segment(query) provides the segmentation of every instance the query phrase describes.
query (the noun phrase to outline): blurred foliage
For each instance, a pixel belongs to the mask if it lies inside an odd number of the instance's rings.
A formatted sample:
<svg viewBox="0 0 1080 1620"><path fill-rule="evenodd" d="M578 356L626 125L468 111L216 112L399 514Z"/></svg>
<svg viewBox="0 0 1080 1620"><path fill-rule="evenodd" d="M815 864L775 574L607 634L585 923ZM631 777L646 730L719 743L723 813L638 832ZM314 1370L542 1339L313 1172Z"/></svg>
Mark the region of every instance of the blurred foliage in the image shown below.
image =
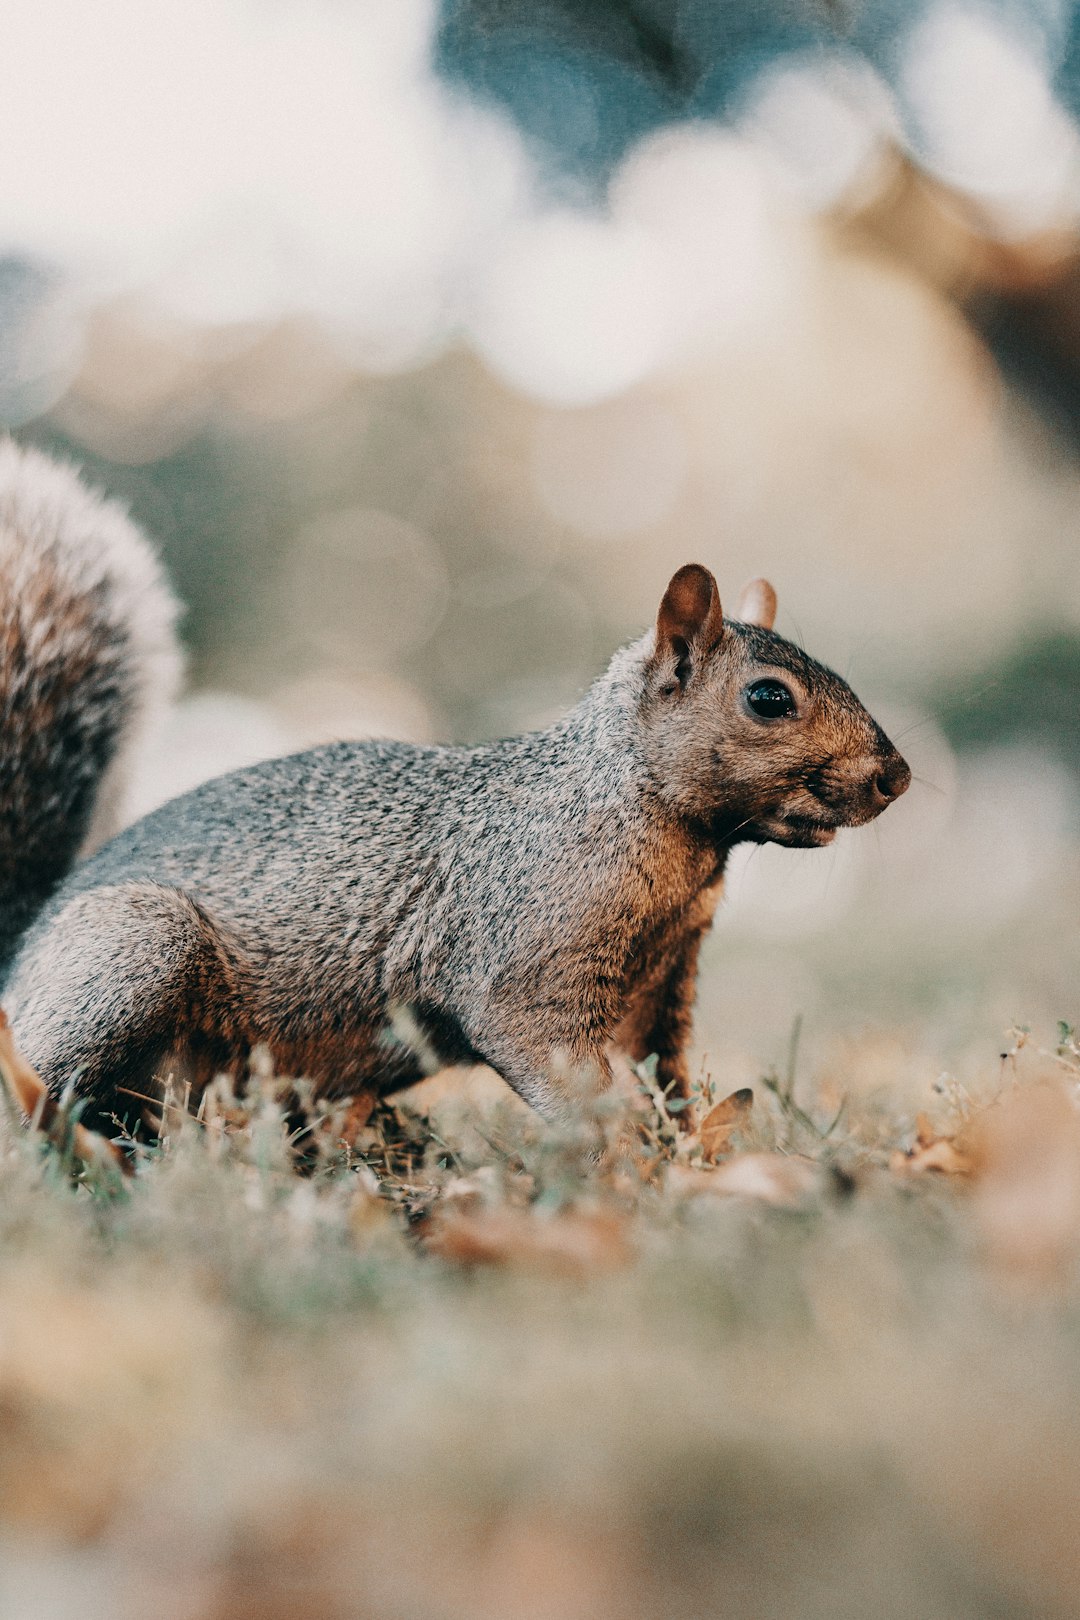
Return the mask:
<svg viewBox="0 0 1080 1620"><path fill-rule="evenodd" d="M508 108L540 158L556 162L564 175L586 184L607 176L636 140L677 113L677 102L667 81L680 70L670 38L632 5L609 5L606 0L588 0L569 9L556 4L508 6L501 0L451 0L444 10L438 41L438 62L445 73L466 83L472 93Z"/></svg>
<svg viewBox="0 0 1080 1620"><path fill-rule="evenodd" d="M602 109L608 112L603 66L618 64L625 76L610 87L643 115L652 91L652 120L676 116L723 117L765 63L791 56L843 51L863 55L889 82L895 80L903 37L925 8L918 0L542 0L442 0L438 63L443 71L462 78L472 89L496 95L531 131L536 99L513 68L524 45L531 44L535 85L546 63L566 51L566 84L553 74L551 115L543 132L553 151L566 160L579 156L573 112L561 123L553 112L565 96L564 113L595 84ZM1047 58L1055 88L1074 112L1080 110L1080 21L1073 7L1056 5L1050 0L998 0L987 11ZM610 161L622 148L616 139L593 158ZM663 87L664 104L656 100L656 86Z"/></svg>
<svg viewBox="0 0 1080 1620"><path fill-rule="evenodd" d="M892 1105L868 1088L864 1053L808 1082L763 1084L733 1140L680 1131L644 1075L629 1118L614 1109L549 1130L493 1082L464 1105L434 1077L354 1130L343 1111L317 1107L299 1144L275 1083L264 1076L243 1102L218 1085L198 1121L169 1111L165 1139L122 1185L99 1169L72 1183L71 1166L38 1136L7 1132L0 1147L0 1524L0 1607L22 1620L77 1613L85 1620L407 1620L657 1620L796 1615L802 1619L1061 1620L1075 1612L1078 1370L1080 1127L1064 1093L1079 1058L1069 1029L1043 1055L1018 1031L1000 1073L987 1066L976 1094L943 1081L914 1118L896 1110L903 1069L882 1074ZM607 1165L584 1169L599 1130L613 1145Z"/></svg>
<svg viewBox="0 0 1080 1620"><path fill-rule="evenodd" d="M254 581L248 560L249 546L258 550L260 573L272 573L289 539L288 490L281 461L268 453L253 457L207 428L186 439L174 452L148 463L120 463L93 452L50 424L43 422L21 436L51 454L78 463L90 481L120 500L159 543L183 608L182 633L192 656L194 677L204 674L216 648L243 635L243 625L250 612Z"/></svg>
<svg viewBox="0 0 1080 1620"><path fill-rule="evenodd" d="M949 740L961 750L1009 746L1053 755L1080 777L1080 633L1060 630L1033 636L980 669L970 672L962 684L953 681L935 691L930 700Z"/></svg>
<svg viewBox="0 0 1080 1620"><path fill-rule="evenodd" d="M175 450L147 461L123 462L92 451L48 418L34 424L19 436L81 465L90 479L124 502L160 544L185 612L183 623L195 683L224 684L258 696L330 661L347 675L382 670L407 678L437 715L440 730L462 739L513 729L536 708L571 701L620 639L639 627L581 600L579 558L543 536L540 514L521 512L522 533L507 535L502 504L484 503L483 483L469 480L471 364L450 359L418 375L356 381L322 414L276 424L249 424L214 416L182 439ZM428 635L410 635L372 651L363 633L386 608L395 588L392 577L345 572L322 587L339 593L340 640L326 642L326 604L314 600L298 615L297 591L307 570L297 559L297 536L322 514L353 510L393 516L432 535L451 595ZM399 577L407 591L409 575L404 562ZM357 617L348 618L350 594Z"/></svg>

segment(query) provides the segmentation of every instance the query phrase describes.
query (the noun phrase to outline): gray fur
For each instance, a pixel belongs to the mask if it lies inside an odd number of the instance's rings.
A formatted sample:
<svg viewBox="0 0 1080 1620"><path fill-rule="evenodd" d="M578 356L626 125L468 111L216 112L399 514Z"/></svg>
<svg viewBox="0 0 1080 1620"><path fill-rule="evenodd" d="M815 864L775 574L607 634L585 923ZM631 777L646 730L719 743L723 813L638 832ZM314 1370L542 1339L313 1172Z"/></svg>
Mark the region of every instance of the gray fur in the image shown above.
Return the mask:
<svg viewBox="0 0 1080 1620"><path fill-rule="evenodd" d="M575 708L548 730L475 748L418 747L392 742L341 743L253 766L205 784L131 826L71 873L25 936L3 994L20 1045L54 1091L71 1078L103 1109L126 1091L145 1091L164 1064L180 1064L198 1087L219 1067L240 1068L256 1041L269 1045L280 1073L311 1075L327 1095L402 1083L418 1073L415 1055L388 1034L393 1008L409 1008L443 1057L489 1061L527 1101L552 1118L568 1107L567 1075L586 1072L605 1084L615 1049L635 1058L658 1052L661 1082L687 1091L686 1052L699 941L712 920L728 849L743 839L822 843L836 826L867 820L906 785L906 767L844 682L769 631L721 621L711 575L684 569L669 588L656 630L623 650ZM800 715L776 729L750 716L740 694L761 671L780 672L800 694ZM688 572L713 593L709 620L672 621L671 593Z"/></svg>

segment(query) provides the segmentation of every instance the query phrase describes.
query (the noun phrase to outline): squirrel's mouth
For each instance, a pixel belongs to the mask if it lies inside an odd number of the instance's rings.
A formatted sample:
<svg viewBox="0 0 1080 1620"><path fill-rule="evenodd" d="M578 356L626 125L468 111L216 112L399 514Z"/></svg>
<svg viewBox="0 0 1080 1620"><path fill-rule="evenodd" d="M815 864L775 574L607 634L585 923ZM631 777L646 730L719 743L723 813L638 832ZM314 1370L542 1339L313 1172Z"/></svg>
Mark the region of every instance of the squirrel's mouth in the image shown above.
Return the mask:
<svg viewBox="0 0 1080 1620"><path fill-rule="evenodd" d="M792 848L809 848L826 846L834 841L839 825L792 812L775 815L763 828L768 840Z"/></svg>

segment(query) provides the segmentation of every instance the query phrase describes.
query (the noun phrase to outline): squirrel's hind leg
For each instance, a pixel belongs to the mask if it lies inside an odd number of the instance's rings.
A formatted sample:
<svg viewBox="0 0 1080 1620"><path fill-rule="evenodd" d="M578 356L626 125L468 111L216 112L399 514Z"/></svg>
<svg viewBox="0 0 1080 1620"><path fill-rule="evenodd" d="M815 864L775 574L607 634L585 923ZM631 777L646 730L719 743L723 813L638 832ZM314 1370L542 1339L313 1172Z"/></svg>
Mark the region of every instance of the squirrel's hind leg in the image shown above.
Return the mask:
<svg viewBox="0 0 1080 1620"><path fill-rule="evenodd" d="M519 1035L514 1039L504 1033L492 1031L479 1054L510 1086L518 1095L544 1118L554 1123L573 1119L584 1104L588 1108L590 1099L608 1090L614 1078L606 1047L598 1043L588 1045L568 1039L559 1042Z"/></svg>
<svg viewBox="0 0 1080 1620"><path fill-rule="evenodd" d="M89 1098L88 1121L108 1130L112 1116L139 1118L144 1098L157 1096L158 1070L172 1054L193 1054L188 1070L203 1077L246 1054L245 999L238 955L203 909L180 890L142 881L89 890L76 896L29 939L16 962L4 997L18 1046L56 1096L72 1083L77 1096Z"/></svg>

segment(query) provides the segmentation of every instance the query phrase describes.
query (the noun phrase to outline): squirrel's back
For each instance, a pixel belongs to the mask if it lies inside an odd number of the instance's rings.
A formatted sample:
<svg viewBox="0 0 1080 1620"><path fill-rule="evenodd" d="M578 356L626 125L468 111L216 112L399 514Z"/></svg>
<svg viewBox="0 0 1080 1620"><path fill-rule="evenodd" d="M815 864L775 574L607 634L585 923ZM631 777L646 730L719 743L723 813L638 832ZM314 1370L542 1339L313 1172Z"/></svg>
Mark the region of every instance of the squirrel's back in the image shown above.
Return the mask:
<svg viewBox="0 0 1080 1620"><path fill-rule="evenodd" d="M150 546L120 506L90 490L71 469L10 441L0 441L0 977L22 933L79 855L115 830L128 757L150 714L171 697L180 672L180 657L175 634L176 604Z"/></svg>

